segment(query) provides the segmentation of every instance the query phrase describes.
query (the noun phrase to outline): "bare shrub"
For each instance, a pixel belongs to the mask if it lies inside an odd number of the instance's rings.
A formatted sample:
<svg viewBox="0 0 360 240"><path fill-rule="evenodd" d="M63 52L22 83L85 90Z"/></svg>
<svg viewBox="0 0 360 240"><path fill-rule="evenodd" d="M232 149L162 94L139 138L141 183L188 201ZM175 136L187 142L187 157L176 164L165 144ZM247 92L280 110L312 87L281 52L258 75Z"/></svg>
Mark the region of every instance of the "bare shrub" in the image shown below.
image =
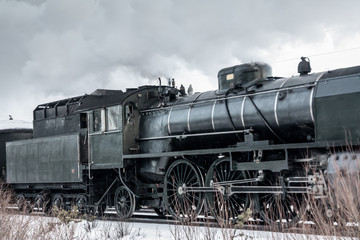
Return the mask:
<svg viewBox="0 0 360 240"><path fill-rule="evenodd" d="M140 228L139 229L135 229L133 228L133 224L131 223L121 221L119 222L103 222L101 225L100 235L101 239L132 239L143 238L144 236Z"/></svg>
<svg viewBox="0 0 360 240"><path fill-rule="evenodd" d="M25 203L23 208L19 209L14 209L13 199L15 199L14 194L9 190L5 184L0 183L0 240L12 240L35 239L41 240L50 239L75 239L77 230L75 225L68 226L64 224L68 221L66 217L63 218L63 223L55 218L46 218L38 216L30 216L26 215L29 211L29 206Z"/></svg>
<svg viewBox="0 0 360 240"><path fill-rule="evenodd" d="M172 235L173 239L177 240L188 239L186 240L215 239L215 234L211 229L209 224L204 228L199 228L196 224L196 215L192 207L193 203L185 201L180 201L175 193L172 203L173 211L177 213L179 217L175 221L175 225L169 225L171 235ZM176 191L176 189L173 190Z"/></svg>
<svg viewBox="0 0 360 240"><path fill-rule="evenodd" d="M70 210L55 208L52 211L53 218L25 215L29 212L26 207L14 210L13 203L14 195L7 189L5 184L0 183L0 240L18 240L33 239L42 240L53 239L70 240L75 239L79 240L84 239L140 239L144 237L140 229L133 229L133 225L125 222L116 222L106 223L99 228L100 223L96 221L94 216L90 216L82 213L75 207Z"/></svg>
<svg viewBox="0 0 360 240"><path fill-rule="evenodd" d="M360 238L360 174L355 172L341 171L339 169L329 177L328 188L328 194L326 198L316 199L310 195L305 197L306 203L310 217L310 220L315 223L315 229L311 229L313 233L329 236L342 236Z"/></svg>
<svg viewBox="0 0 360 240"><path fill-rule="evenodd" d="M114 229L114 237L117 239L121 239L125 237L126 236L130 236L134 233L133 226L133 225L126 222L122 222L116 222Z"/></svg>
<svg viewBox="0 0 360 240"><path fill-rule="evenodd" d="M80 222L83 220L87 220L89 223L89 228L94 228L96 223L93 223L95 219L95 216L90 215L82 213L83 212L79 211L77 206L72 207L70 210L63 209L55 206L52 209L52 215L57 218L63 223L65 224L69 224L71 222Z"/></svg>
<svg viewBox="0 0 360 240"><path fill-rule="evenodd" d="M17 216L12 214L9 210L11 210L11 202L13 198L13 195L10 190L8 190L6 185L1 182L0 185L0 240L5 239L23 239L31 233L29 227L32 223L32 219L22 215Z"/></svg>
<svg viewBox="0 0 360 240"><path fill-rule="evenodd" d="M241 237L248 239L249 237L244 235L243 233L239 231L249 219L251 215L251 211L252 210L248 209L242 213L235 219L230 218L230 213L226 210L229 209L228 202L224 200L223 196L220 193L216 192L216 196L214 200L216 201L216 207L224 210L218 212L219 215L215 218L209 215L210 210L205 207L204 212L204 218L200 218L196 219L188 216L193 216L193 211L191 207L184 209L184 206L180 204L176 204L175 209L182 208L175 211L184 213L189 212L188 214L184 214L186 217L177 220L173 226L169 226L172 237L176 240L184 239L191 240L208 240L219 239L228 240L235 239ZM217 226L216 223L214 220L217 220Z"/></svg>
<svg viewBox="0 0 360 240"><path fill-rule="evenodd" d="M10 191L9 191L4 183L0 181L0 213L5 213L7 210L10 204L12 199L12 195Z"/></svg>
<svg viewBox="0 0 360 240"><path fill-rule="evenodd" d="M1 231L0 238L1 240L4 239L10 240L15 239L27 239L30 235L31 237L33 230L32 232L31 225L33 224L33 220L23 215L17 215L19 216L1 213L0 216L0 233Z"/></svg>

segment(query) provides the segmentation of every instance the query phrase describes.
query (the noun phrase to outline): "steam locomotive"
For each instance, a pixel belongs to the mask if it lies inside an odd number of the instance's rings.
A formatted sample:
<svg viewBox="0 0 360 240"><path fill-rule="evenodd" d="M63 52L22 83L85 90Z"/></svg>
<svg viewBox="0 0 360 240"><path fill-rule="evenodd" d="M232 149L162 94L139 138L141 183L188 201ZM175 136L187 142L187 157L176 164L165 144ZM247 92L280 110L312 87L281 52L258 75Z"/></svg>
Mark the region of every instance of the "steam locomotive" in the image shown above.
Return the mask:
<svg viewBox="0 0 360 240"><path fill-rule="evenodd" d="M360 153L347 151L344 147L350 143L354 146L360 146L360 108L360 66L352 67L311 74L309 59L303 58L298 67L300 75L287 78L273 77L271 67L267 64L257 62L238 65L220 70L218 74L218 90L188 94L183 89L179 91L174 84L154 86L143 86L124 91L99 89L89 95L84 95L38 105L33 112L33 139L8 142L6 146L6 179L16 194L16 202L20 209L26 204L31 203L39 210L46 211L49 207L70 208L76 205L79 210L94 213L101 213L108 207L114 207L121 220L131 217L136 209L146 206L154 209L159 215L168 214L177 219L194 218L202 212L211 212L217 219L234 218L251 206L262 220L269 223L283 219L290 223L294 222L300 208L303 194L310 194L318 198L327 198L327 177L338 170L359 172ZM279 201L285 210L280 210L274 203ZM270 209L275 213L270 216L266 214Z"/></svg>

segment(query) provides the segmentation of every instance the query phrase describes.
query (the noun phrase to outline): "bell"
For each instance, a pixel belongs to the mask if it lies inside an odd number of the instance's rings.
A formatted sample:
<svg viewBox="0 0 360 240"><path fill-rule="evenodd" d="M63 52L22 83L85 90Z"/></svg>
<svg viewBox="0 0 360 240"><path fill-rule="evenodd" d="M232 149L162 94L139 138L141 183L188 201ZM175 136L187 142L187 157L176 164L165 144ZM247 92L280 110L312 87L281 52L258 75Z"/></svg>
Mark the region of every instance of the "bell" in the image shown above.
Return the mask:
<svg viewBox="0 0 360 240"><path fill-rule="evenodd" d="M300 73L300 76L305 75L306 75L311 72L310 62L309 58L305 57L301 57L301 61L298 65L298 73Z"/></svg>

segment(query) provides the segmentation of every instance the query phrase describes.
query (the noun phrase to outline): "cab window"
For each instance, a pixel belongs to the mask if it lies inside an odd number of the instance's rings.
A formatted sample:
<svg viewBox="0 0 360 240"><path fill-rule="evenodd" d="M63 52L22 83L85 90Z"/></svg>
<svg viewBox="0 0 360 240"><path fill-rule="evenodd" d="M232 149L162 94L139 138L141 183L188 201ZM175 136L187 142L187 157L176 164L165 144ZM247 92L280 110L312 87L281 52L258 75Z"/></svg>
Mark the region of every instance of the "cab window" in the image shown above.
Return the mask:
<svg viewBox="0 0 360 240"><path fill-rule="evenodd" d="M102 131L104 130L103 125L102 110L95 110L93 113L93 131L96 132Z"/></svg>
<svg viewBox="0 0 360 240"><path fill-rule="evenodd" d="M110 107L106 109L107 121L107 130L109 131L116 130L120 129L121 117L121 106L120 105L116 106Z"/></svg>

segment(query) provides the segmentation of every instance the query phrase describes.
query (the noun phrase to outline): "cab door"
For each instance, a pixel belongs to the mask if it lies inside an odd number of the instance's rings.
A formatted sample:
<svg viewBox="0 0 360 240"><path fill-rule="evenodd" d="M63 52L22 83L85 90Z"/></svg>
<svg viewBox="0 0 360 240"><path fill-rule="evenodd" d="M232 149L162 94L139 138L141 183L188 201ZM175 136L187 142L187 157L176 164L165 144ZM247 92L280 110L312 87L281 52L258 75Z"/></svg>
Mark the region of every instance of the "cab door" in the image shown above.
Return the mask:
<svg viewBox="0 0 360 240"><path fill-rule="evenodd" d="M124 106L124 114L123 133L124 139L123 146L123 150L124 154L129 154L138 153L139 147L137 141L136 143L136 139L139 135L139 120L140 114L134 102L128 101L130 102L125 103Z"/></svg>
<svg viewBox="0 0 360 240"><path fill-rule="evenodd" d="M117 106L106 107L108 108L97 109L93 111L88 114L89 126L89 162L92 168L119 168L123 167L122 158L123 151L122 150L122 114L121 105L115 105Z"/></svg>

